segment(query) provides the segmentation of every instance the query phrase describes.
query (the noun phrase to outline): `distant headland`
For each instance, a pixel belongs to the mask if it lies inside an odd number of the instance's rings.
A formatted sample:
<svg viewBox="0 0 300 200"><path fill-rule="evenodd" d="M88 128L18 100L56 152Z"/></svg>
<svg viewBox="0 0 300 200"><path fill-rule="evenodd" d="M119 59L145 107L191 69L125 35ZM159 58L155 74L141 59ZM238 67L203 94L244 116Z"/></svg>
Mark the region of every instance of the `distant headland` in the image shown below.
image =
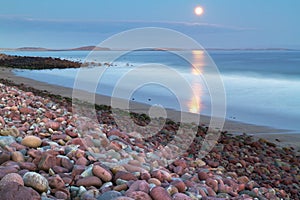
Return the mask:
<svg viewBox="0 0 300 200"><path fill-rule="evenodd" d="M101 47L90 45L92 46L85 46L73 48L54 48L34 47L30 47L10 48L0 48L0 51L109 51L128 50L126 49L113 49L106 47ZM300 49L282 48L278 47L280 48L205 48L205 50L210 51L295 51ZM153 51L167 51L165 50L174 51L189 50L193 50L195 49L190 49L170 48L148 48L142 50Z"/></svg>

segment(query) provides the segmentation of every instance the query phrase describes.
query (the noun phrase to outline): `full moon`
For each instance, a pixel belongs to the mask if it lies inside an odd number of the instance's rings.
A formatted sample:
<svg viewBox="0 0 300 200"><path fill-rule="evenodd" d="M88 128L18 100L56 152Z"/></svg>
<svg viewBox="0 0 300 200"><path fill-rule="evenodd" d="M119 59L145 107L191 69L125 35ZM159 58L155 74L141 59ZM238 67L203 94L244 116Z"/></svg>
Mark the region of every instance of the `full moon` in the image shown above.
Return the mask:
<svg viewBox="0 0 300 200"><path fill-rule="evenodd" d="M202 15L204 11L202 7L198 6L196 8L195 6L194 13L198 16Z"/></svg>

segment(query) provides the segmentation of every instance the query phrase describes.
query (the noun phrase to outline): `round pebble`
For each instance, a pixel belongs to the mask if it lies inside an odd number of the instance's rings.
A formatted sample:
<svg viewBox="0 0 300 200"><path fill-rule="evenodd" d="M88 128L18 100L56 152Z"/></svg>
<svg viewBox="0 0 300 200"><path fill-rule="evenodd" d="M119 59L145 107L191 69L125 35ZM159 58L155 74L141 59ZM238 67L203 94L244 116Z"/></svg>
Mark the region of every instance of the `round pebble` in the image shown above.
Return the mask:
<svg viewBox="0 0 300 200"><path fill-rule="evenodd" d="M11 156L13 161L18 162L24 162L24 156L21 152L17 151L15 152L13 152Z"/></svg>
<svg viewBox="0 0 300 200"><path fill-rule="evenodd" d="M154 200L172 200L172 198L166 190L162 187L154 187L150 192L150 194L153 199Z"/></svg>
<svg viewBox="0 0 300 200"><path fill-rule="evenodd" d="M47 179L41 175L35 172L28 172L24 174L23 179L25 186L27 186L31 187L37 191L40 192L47 192L47 191L49 187Z"/></svg>
<svg viewBox="0 0 300 200"><path fill-rule="evenodd" d="M21 144L25 146L33 148L37 148L37 147L41 146L42 142L42 141L39 137L33 136L29 135L31 136L27 136L23 139Z"/></svg>
<svg viewBox="0 0 300 200"><path fill-rule="evenodd" d="M96 165L94 165L92 170L93 174L105 182L108 182L112 180L112 174L107 170L100 166Z"/></svg>
<svg viewBox="0 0 300 200"><path fill-rule="evenodd" d="M0 189L3 189L1 188L5 189L5 187L8 183L13 182L15 182L21 185L25 185L24 184L22 177L19 174L15 173L8 173L10 174L6 174L0 181Z"/></svg>

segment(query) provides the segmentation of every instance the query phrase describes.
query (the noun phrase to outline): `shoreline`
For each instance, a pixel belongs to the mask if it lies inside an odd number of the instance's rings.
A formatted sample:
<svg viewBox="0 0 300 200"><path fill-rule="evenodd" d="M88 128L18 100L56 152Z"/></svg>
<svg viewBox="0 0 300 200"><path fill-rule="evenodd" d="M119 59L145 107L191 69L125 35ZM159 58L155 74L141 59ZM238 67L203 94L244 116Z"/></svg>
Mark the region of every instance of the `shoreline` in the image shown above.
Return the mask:
<svg viewBox="0 0 300 200"><path fill-rule="evenodd" d="M300 133L293 133L288 130L282 130L269 127L262 126L233 121L225 119L225 123L222 130L234 135L239 135L245 133L248 135L253 136L257 138L262 138L266 139L275 144L284 147L288 147L292 146L296 151L300 151ZM73 89L41 82L26 78L17 76L12 72L13 69L6 68L4 67L0 67L0 79L8 80L18 85L22 85L26 87L31 87L42 91L46 91L52 94L61 96L63 97L72 98ZM97 94L95 97L95 103L99 105L110 105L111 101L111 97ZM129 104L135 108L130 111L136 112L140 112L144 113L148 110L150 106L145 104L135 102L134 104ZM176 115L178 118L178 111L167 109L168 117L176 121ZM208 126L210 117L201 115L200 118L201 124ZM82 91L82 95L85 96L91 95L92 94ZM190 115L194 115L191 112Z"/></svg>

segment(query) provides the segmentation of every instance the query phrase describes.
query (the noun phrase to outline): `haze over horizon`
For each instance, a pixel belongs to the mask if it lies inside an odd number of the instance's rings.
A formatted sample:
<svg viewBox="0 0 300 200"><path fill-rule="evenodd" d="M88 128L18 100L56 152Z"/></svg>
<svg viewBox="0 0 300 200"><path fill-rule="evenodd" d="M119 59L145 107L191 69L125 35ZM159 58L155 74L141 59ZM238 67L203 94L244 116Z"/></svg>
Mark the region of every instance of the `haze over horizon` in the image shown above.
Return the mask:
<svg viewBox="0 0 300 200"><path fill-rule="evenodd" d="M192 1L166 0L162 2L157 0L148 1L144 0L136 0L124 1L120 0L104 1L74 2L69 0L61 1L56 0L44 2L31 0L26 1L14 0L3 2L0 8L0 22L1 26L0 33L0 48L34 47L55 48L73 48L83 46L96 45L116 33L134 28L151 27L158 27L169 28L183 33L193 38L205 48L285 48L300 49L300 28L298 20L300 16L300 2L296 0L285 1L279 0L267 1L253 0L249 1L230 0L225 3L216 0L202 1ZM194 8L199 5L203 7L204 13L200 16L195 15Z"/></svg>

